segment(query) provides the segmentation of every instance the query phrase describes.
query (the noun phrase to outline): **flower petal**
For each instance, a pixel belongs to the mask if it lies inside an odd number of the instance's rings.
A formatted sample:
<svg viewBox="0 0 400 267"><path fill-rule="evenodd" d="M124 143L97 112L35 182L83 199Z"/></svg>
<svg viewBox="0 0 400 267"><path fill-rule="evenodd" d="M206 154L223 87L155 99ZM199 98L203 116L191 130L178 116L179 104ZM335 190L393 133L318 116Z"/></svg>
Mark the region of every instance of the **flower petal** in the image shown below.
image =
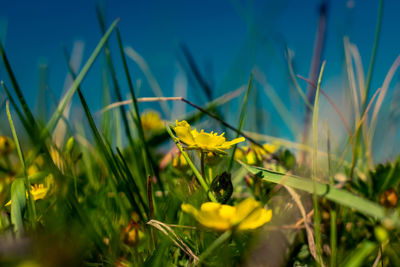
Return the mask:
<svg viewBox="0 0 400 267"><path fill-rule="evenodd" d="M174 130L177 136L180 141L187 145L195 145L195 142L191 132L190 125L185 121L181 121L183 122L176 122L177 127L173 127Z"/></svg>
<svg viewBox="0 0 400 267"><path fill-rule="evenodd" d="M243 137L239 137L241 138L237 138L227 142L225 142L221 145L221 149L229 149L234 145L241 142L245 141L245 138Z"/></svg>
<svg viewBox="0 0 400 267"><path fill-rule="evenodd" d="M272 217L272 212L271 210L267 210L261 207L262 208L257 208L247 217L239 224L238 229L239 230L250 230L258 228L262 226L266 223L270 221Z"/></svg>

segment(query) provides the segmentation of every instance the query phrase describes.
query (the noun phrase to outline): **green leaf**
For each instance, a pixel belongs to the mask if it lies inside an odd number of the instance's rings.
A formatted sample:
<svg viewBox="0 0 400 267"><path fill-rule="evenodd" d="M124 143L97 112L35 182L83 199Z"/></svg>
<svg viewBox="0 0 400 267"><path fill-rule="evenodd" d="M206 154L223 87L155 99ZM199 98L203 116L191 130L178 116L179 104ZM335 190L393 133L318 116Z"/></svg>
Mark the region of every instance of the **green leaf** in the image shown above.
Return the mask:
<svg viewBox="0 0 400 267"><path fill-rule="evenodd" d="M366 258L375 250L376 246L376 244L370 241L364 241L359 248L352 253L349 257L348 259L343 266L348 267L353 267L362 266L364 262L365 258Z"/></svg>
<svg viewBox="0 0 400 267"><path fill-rule="evenodd" d="M15 179L12 184L11 187L11 222L14 226L14 231L19 237L23 232L23 215L26 204L26 193L24 181L23 179Z"/></svg>
<svg viewBox="0 0 400 267"><path fill-rule="evenodd" d="M323 197L329 200L349 208L352 208L362 213L373 217L379 220L390 220L396 227L400 227L400 218L397 212L390 213L390 212L381 206L369 200L362 198L347 191L316 181L314 181L315 185L315 194ZM314 193L314 189L313 180L293 175L278 173L258 167L251 166L241 163L247 170L254 174L260 175L264 181L280 184L284 184L287 186L310 193Z"/></svg>

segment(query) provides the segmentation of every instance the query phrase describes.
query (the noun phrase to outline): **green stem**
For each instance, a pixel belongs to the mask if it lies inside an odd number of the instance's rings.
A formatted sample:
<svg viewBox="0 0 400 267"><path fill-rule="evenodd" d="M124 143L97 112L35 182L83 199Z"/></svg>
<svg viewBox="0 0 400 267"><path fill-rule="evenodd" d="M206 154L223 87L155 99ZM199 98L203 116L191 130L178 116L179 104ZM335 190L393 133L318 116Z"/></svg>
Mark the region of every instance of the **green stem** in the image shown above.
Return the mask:
<svg viewBox="0 0 400 267"><path fill-rule="evenodd" d="M334 204L335 203L331 203L330 214L330 242L331 250L330 263L330 267L336 267L337 249L337 215L336 208ZM328 170L329 180L330 186L334 186L334 179L332 174L331 161L331 148L330 141L329 126L327 121L327 142Z"/></svg>
<svg viewBox="0 0 400 267"><path fill-rule="evenodd" d="M201 173L202 177L206 177L205 174L205 163L204 165L205 158L205 154L202 150L200 153L201 165Z"/></svg>
<svg viewBox="0 0 400 267"><path fill-rule="evenodd" d="M383 8L384 0L380 0L379 4L377 21L376 26L373 47L368 69L367 79L366 81L364 98L362 101L362 112L366 111L367 106L368 96L370 88L375 61L379 40L380 36L381 28L383 13ZM364 147L366 152L367 162L371 166L372 161L370 149L370 145L367 140L364 140ZM358 133L356 139L356 143L355 147L357 148L359 144L361 137L361 133ZM351 164L355 165L355 158ZM359 156L356 153L355 157ZM364 138L368 138L365 135ZM352 165L352 171L354 168ZM352 176L349 177L352 178Z"/></svg>
<svg viewBox="0 0 400 267"><path fill-rule="evenodd" d="M205 181L203 177L196 168L186 152L183 149L180 143L179 142L178 138L175 137L171 130L169 126L167 126L166 129L169 134L174 141L178 148L182 154L198 180L200 184L207 193L211 201L216 202L218 202L214 196L209 189L209 187L207 183Z"/></svg>
<svg viewBox="0 0 400 267"><path fill-rule="evenodd" d="M207 258L218 248L230 238L232 234L232 231L229 230L225 232L217 239L199 256L199 260L198 264L203 261Z"/></svg>
<svg viewBox="0 0 400 267"><path fill-rule="evenodd" d="M317 190L316 188L317 170L318 162L317 164L318 138L317 133L318 115L319 93L320 93L321 83L326 61L325 60L322 64L319 75L318 80L315 96L312 125L313 133L313 144L312 169L313 191L313 196L314 218L315 239L316 245L317 257L319 265L322 265L322 252L321 247L322 243L321 236L321 221L318 200Z"/></svg>
<svg viewBox="0 0 400 267"><path fill-rule="evenodd" d="M246 112L246 107L250 90L252 86L252 83L253 77L251 74L250 76L247 89L241 108L239 122L238 131L240 131L242 130L244 124L244 120ZM231 170L233 166L233 164L235 152L237 148L237 144L235 144L233 148L229 163L227 172L230 173ZM237 139L240 135L239 132L238 132L236 136Z"/></svg>
<svg viewBox="0 0 400 267"><path fill-rule="evenodd" d="M380 0L379 5L377 22L375 31L374 42L372 50L371 59L370 59L368 71L366 84L365 91L365 95L363 101L362 111L365 111L369 91L372 78L373 69L375 64L375 60L380 34L382 21L383 13L383 0Z"/></svg>
<svg viewBox="0 0 400 267"><path fill-rule="evenodd" d="M10 126L17 151L25 179L25 188L27 192L28 196L28 205L27 203L28 211L28 217L30 221L32 227L35 228L36 216L36 212L34 200L31 191L30 187L30 183L28 177L24 156L21 149L19 141L11 115L9 107L9 101L7 101L6 104L6 110Z"/></svg>

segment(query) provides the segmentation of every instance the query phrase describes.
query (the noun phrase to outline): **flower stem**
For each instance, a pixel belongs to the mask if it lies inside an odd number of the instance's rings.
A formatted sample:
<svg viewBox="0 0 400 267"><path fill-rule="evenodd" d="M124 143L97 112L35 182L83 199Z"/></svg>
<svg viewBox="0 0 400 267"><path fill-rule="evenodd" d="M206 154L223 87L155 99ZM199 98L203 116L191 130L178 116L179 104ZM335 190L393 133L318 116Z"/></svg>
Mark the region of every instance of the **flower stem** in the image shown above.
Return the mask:
<svg viewBox="0 0 400 267"><path fill-rule="evenodd" d="M183 149L177 138L174 135L171 130L169 126L166 127L167 131L174 141L180 151L184 157L190 167L194 173L200 184L206 192L211 201L215 202L219 202L217 200L209 189L209 187L207 183L205 181L203 177L196 168L186 152Z"/></svg>
<svg viewBox="0 0 400 267"><path fill-rule="evenodd" d="M219 237L199 256L199 262L196 263L198 264L208 257L219 247L226 241L231 237L232 233L233 232L229 230L225 232Z"/></svg>
<svg viewBox="0 0 400 267"><path fill-rule="evenodd" d="M202 150L200 153L201 167L201 173L202 177L205 177L205 166L204 164L205 154Z"/></svg>

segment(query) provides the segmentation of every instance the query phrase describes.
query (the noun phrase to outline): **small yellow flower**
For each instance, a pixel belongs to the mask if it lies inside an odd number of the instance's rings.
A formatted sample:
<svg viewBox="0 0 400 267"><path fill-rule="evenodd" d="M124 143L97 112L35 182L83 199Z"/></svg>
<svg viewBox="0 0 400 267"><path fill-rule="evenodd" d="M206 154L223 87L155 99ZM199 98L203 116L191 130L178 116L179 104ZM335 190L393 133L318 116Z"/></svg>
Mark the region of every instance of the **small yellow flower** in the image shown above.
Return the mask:
<svg viewBox="0 0 400 267"><path fill-rule="evenodd" d="M45 198L49 190L49 188L44 186L43 184L34 184L36 185L31 185L31 190L30 190L34 201ZM11 205L11 200L8 202L7 202L5 206L7 206ZM28 192L26 192L26 197L28 197Z"/></svg>
<svg viewBox="0 0 400 267"><path fill-rule="evenodd" d="M180 122L176 121L176 126L173 128L178 138L182 143L186 145L186 149L199 150L203 152L211 152L224 154L227 152L223 151L229 149L234 145L241 142L245 141L244 137L237 138L231 141L228 141L227 142L223 132L220 136L216 133L207 133L202 130L199 132L195 129L192 130L189 124L185 121Z"/></svg>
<svg viewBox="0 0 400 267"><path fill-rule="evenodd" d="M51 174L45 178L44 184L37 184L31 185L31 189L30 192L32 196L34 201L41 199L43 199L48 195L49 191L54 183L54 179L52 175ZM7 206L11 205L11 200L5 205L6 206ZM26 192L26 196L28 199L28 192Z"/></svg>
<svg viewBox="0 0 400 267"><path fill-rule="evenodd" d="M235 151L235 159L241 160L246 162L247 164L251 165L255 165L263 161L264 157L268 154L272 154L276 152L279 148L279 145L275 143L271 144L267 143L263 145L263 150L261 147L253 145L249 147L245 147L239 148Z"/></svg>
<svg viewBox="0 0 400 267"><path fill-rule="evenodd" d="M272 216L272 211L264 208L261 203L251 198L247 198L236 206L227 205L211 202L202 203L200 210L198 210L189 204L182 204L181 208L185 212L190 214L202 225L208 228L220 231L225 231L234 228L238 230L252 230L260 227L271 220Z"/></svg>
<svg viewBox="0 0 400 267"><path fill-rule="evenodd" d="M6 136L0 136L0 155L7 155L12 152L15 146L14 143L11 138L10 138Z"/></svg>
<svg viewBox="0 0 400 267"><path fill-rule="evenodd" d="M31 186L31 193L35 201L41 199L45 198L49 190L49 188L44 186L43 184L36 184Z"/></svg>
<svg viewBox="0 0 400 267"><path fill-rule="evenodd" d="M161 119L160 115L158 112L151 110L147 110L149 111L144 111L141 115L141 120L143 129L145 132L148 131L156 131L164 128L164 124L162 120Z"/></svg>
<svg viewBox="0 0 400 267"><path fill-rule="evenodd" d="M178 154L173 158L172 162L172 166L176 168L183 168L183 169L189 166L188 165L188 164L184 156L182 156L184 155L180 153Z"/></svg>

